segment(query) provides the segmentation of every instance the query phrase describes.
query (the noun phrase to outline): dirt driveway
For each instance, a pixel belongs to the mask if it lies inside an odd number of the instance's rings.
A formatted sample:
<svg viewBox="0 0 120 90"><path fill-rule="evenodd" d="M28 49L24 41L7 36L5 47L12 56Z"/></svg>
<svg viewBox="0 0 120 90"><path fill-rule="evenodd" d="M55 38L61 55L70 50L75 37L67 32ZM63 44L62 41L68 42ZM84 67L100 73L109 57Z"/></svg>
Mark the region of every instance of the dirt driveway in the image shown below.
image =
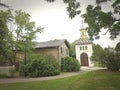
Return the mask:
<svg viewBox="0 0 120 90"><path fill-rule="evenodd" d="M105 68L93 67L81 67L81 71L77 72L65 73L55 76L42 77L32 78L9 78L5 79L7 78L3 79L0 79L0 84L3 83L11 83L24 82L38 81L46 80L50 80L55 79L68 77L80 74L88 73L87 72L95 70L103 69Z"/></svg>

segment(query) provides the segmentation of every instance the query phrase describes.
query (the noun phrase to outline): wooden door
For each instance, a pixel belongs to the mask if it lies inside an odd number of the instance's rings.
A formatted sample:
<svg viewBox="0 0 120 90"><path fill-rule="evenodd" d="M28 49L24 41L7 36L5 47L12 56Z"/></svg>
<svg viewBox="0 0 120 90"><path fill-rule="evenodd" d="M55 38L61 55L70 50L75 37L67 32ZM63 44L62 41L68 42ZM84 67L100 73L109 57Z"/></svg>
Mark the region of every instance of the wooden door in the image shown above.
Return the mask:
<svg viewBox="0 0 120 90"><path fill-rule="evenodd" d="M82 53L80 57L81 59L81 66L89 66L88 61L88 55L86 53Z"/></svg>

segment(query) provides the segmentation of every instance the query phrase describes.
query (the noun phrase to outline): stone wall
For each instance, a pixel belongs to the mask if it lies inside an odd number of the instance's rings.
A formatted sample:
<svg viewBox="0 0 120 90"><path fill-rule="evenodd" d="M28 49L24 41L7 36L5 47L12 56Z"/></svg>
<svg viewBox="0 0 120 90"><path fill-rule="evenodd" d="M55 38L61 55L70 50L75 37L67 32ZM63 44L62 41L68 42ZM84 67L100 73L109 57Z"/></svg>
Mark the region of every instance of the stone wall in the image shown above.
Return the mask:
<svg viewBox="0 0 120 90"><path fill-rule="evenodd" d="M7 73L8 75L10 68L14 68L14 66L1 66L0 69L0 73Z"/></svg>
<svg viewBox="0 0 120 90"><path fill-rule="evenodd" d="M54 48L40 48L39 50L39 48L34 51L36 54L40 54L52 56L58 61L59 57L58 56L58 48L56 47Z"/></svg>

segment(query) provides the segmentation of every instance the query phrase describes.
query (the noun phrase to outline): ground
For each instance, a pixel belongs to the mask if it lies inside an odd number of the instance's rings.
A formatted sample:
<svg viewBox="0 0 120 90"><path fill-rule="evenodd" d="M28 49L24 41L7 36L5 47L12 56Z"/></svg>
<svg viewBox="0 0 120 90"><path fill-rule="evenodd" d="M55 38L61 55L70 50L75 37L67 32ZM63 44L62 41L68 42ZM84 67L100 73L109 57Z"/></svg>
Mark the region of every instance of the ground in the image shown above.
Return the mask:
<svg viewBox="0 0 120 90"><path fill-rule="evenodd" d="M93 70L103 69L105 68L95 67L81 67L81 70L78 72L64 73L61 74L56 76L43 77L33 78L15 78L11 79L13 78L9 79L0 79L0 83L10 83L23 82L37 81L46 80L48 80L62 78L67 77L80 74L86 73Z"/></svg>

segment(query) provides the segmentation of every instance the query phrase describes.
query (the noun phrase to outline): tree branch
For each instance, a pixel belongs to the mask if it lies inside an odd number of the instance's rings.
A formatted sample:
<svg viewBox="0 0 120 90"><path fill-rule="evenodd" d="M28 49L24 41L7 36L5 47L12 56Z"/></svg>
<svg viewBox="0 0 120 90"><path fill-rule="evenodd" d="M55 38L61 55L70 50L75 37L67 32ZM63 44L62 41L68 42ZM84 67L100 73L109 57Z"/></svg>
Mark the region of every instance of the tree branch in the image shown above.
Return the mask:
<svg viewBox="0 0 120 90"><path fill-rule="evenodd" d="M0 2L0 6L4 6L3 7L9 8L9 6L5 4L1 3Z"/></svg>
<svg viewBox="0 0 120 90"><path fill-rule="evenodd" d="M108 33L109 29L103 34L103 33L100 35L106 35Z"/></svg>
<svg viewBox="0 0 120 90"><path fill-rule="evenodd" d="M120 21L120 19L114 19L114 21Z"/></svg>

